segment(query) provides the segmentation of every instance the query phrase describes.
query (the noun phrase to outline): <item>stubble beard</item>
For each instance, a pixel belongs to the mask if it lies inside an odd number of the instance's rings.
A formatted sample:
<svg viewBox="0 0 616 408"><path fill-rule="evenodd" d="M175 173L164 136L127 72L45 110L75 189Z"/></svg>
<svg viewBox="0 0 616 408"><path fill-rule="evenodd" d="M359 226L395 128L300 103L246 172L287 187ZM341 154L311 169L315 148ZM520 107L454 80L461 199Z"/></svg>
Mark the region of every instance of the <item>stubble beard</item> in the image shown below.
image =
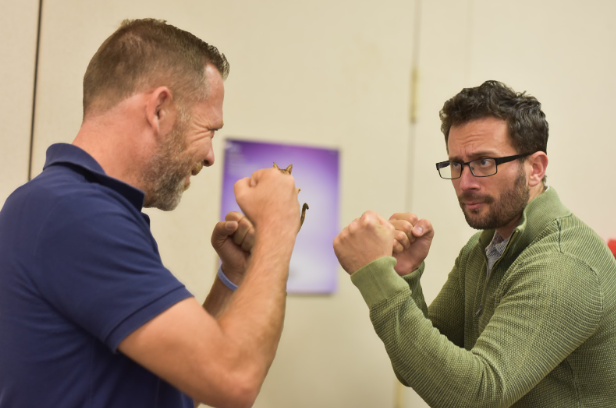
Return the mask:
<svg viewBox="0 0 616 408"><path fill-rule="evenodd" d="M179 204L183 193L187 188L185 181L187 175L189 175L194 164L185 154L185 131L187 120L177 124L151 159L146 169L146 173L142 177L145 185L149 187L146 192L146 200L145 207L153 207L165 211L170 211L176 208Z"/></svg>
<svg viewBox="0 0 616 408"><path fill-rule="evenodd" d="M512 188L502 193L500 199L496 200L493 196L475 194L471 192L462 194L458 199L466 220L469 226L477 230L496 229L502 227L508 224L513 220L521 215L529 200L530 194L530 190L526 183L526 176L522 168L521 169ZM482 217L479 210L473 210L465 209L463 202L467 200L485 202L488 206L488 213Z"/></svg>

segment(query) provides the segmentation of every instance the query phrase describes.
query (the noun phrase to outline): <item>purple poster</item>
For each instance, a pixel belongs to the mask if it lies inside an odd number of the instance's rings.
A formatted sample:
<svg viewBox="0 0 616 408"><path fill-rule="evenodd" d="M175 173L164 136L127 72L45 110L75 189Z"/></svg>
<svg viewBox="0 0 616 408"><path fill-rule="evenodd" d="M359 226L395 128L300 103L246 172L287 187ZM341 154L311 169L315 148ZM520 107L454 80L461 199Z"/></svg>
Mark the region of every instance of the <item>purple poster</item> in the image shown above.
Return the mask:
<svg viewBox="0 0 616 408"><path fill-rule="evenodd" d="M333 250L332 243L339 230L339 154L337 150L312 147L227 139L225 145L221 213L221 220L229 211L240 211L235 199L233 186L237 180L249 176L258 169L272 167L274 161L280 168L286 168L289 164L293 164L292 172L297 187L302 189L299 195L300 205L307 202L310 208L306 212L305 221L298 235L291 260L287 287L288 293L327 294L335 292L337 285L337 275L339 264Z"/></svg>

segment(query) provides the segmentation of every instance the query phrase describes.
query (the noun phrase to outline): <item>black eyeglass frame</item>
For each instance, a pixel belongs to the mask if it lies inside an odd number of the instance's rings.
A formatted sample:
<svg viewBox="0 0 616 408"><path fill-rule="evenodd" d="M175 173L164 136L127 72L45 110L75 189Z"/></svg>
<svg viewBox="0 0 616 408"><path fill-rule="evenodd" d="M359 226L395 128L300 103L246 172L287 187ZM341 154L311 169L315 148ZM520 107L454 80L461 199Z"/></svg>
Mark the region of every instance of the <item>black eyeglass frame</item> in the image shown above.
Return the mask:
<svg viewBox="0 0 616 408"><path fill-rule="evenodd" d="M439 174L442 179L450 180L454 180L460 178L462 174L465 165L468 166L471 173L474 177L489 177L497 174L498 169L498 165L509 162L530 155L534 153L525 153L521 154L497 158L488 158L488 157L476 159L466 162L462 162L449 160L441 162L436 163L436 168ZM475 175L469 163L484 159L494 160L495 164L495 171L493 174L485 175ZM455 163L461 164L460 176L456 177L447 178L442 176L439 169L449 166L452 162Z"/></svg>

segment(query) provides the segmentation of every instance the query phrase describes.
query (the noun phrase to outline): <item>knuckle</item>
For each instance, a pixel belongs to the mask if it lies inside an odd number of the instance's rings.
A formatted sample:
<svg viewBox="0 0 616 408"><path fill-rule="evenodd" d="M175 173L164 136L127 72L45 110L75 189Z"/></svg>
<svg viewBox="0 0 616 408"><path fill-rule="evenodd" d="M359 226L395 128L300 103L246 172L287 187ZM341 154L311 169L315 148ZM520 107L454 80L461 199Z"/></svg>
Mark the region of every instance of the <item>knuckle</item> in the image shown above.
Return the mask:
<svg viewBox="0 0 616 408"><path fill-rule="evenodd" d="M340 243L340 235L339 235L335 237L333 241L333 245L334 249L337 249Z"/></svg>

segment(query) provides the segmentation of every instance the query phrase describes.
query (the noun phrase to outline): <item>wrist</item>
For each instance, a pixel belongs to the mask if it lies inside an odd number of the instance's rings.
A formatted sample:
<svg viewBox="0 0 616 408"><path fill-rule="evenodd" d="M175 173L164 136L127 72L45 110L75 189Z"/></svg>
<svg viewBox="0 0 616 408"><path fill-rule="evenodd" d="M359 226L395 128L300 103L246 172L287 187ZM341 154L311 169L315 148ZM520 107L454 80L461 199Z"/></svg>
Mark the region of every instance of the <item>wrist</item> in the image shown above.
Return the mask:
<svg viewBox="0 0 616 408"><path fill-rule="evenodd" d="M226 277L235 285L241 284L244 275L243 270L241 272L236 266L235 268L228 264L222 262L219 269L221 269Z"/></svg>
<svg viewBox="0 0 616 408"><path fill-rule="evenodd" d="M217 274L218 278L226 287L232 291L235 291L238 287L238 286L228 279L223 270L221 265L218 270Z"/></svg>
<svg viewBox="0 0 616 408"><path fill-rule="evenodd" d="M410 274L419 268L419 264L418 266L412 266L407 269L403 270L405 271L400 271L396 270L396 271L400 277L405 276Z"/></svg>
<svg viewBox="0 0 616 408"><path fill-rule="evenodd" d="M300 225L300 217L299 214L295 223L295 219L284 221L282 219L262 220L257 224L255 224L255 237L259 237L262 239L271 238L276 240L285 239L295 239L298 233Z"/></svg>
<svg viewBox="0 0 616 408"><path fill-rule="evenodd" d="M423 260L422 262L418 263L420 264L410 266L399 271L398 268L397 270L398 266L397 264L394 268L397 274L402 277L405 278L409 277L412 274L418 271L419 271L420 277L423 273L423 271L425 267L425 264Z"/></svg>
<svg viewBox="0 0 616 408"><path fill-rule="evenodd" d="M283 258L287 256L290 258L296 241L297 231L291 233L288 228L285 230L258 231L255 240L255 244L251 253L251 255L264 253L273 254ZM299 221L298 223L298 229L299 227Z"/></svg>

